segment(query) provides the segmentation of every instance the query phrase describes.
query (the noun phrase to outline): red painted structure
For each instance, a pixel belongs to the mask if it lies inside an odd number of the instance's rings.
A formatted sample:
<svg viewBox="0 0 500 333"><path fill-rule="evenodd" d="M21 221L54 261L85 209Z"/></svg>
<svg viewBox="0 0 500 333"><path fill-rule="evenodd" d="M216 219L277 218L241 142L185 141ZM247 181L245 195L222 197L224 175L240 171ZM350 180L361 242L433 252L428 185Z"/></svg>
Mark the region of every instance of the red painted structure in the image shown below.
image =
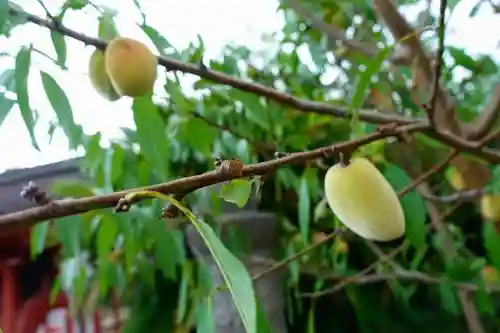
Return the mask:
<svg viewBox="0 0 500 333"><path fill-rule="evenodd" d="M30 263L30 229L19 229L0 233L0 327L4 333L75 333L83 331L77 329L75 320L66 315L64 327L51 327L44 324L51 318L51 311L60 309L68 311L68 301L64 294L58 295L54 304L50 304L50 295L52 283L57 274L57 269L41 270L30 271L28 278L33 274L33 279L40 279L41 281L34 292L26 299L21 298L23 287L20 280L20 275L24 265ZM20 197L19 193L22 187L32 180L36 182L42 189L49 189L52 182L56 180L68 178L80 178L78 160L75 159L27 169L10 170L0 175L0 214L6 214L33 206L30 202ZM88 326L84 333L100 333L100 327L97 313L92 320L92 325ZM58 253L58 246L46 250L48 255L55 260ZM43 277L38 276L43 273Z"/></svg>
<svg viewBox="0 0 500 333"><path fill-rule="evenodd" d="M67 314L68 301L64 294L60 293L53 304L50 304L50 297L52 282L57 274L57 269L39 273L43 275L41 285L34 294L24 301L20 300L20 282L18 276L21 267L29 261L29 230L20 230L0 236L0 293L1 297L0 310L0 319L1 327L4 333L69 333L78 332L75 320L66 315L64 327L57 327L46 325L47 317L51 310L64 309ZM96 314L91 325L85 332L100 333L100 326L98 314ZM46 249L49 256L55 260L60 247Z"/></svg>

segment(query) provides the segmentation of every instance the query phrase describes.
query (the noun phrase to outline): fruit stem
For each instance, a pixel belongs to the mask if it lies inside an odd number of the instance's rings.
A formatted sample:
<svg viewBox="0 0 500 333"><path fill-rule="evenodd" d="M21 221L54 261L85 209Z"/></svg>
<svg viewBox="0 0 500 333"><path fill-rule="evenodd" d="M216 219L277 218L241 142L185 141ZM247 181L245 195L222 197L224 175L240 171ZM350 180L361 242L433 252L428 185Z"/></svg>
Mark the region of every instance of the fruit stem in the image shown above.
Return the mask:
<svg viewBox="0 0 500 333"><path fill-rule="evenodd" d="M350 160L351 154L346 152L340 152L339 155L340 160L339 162L340 166L344 168L348 166L350 164Z"/></svg>

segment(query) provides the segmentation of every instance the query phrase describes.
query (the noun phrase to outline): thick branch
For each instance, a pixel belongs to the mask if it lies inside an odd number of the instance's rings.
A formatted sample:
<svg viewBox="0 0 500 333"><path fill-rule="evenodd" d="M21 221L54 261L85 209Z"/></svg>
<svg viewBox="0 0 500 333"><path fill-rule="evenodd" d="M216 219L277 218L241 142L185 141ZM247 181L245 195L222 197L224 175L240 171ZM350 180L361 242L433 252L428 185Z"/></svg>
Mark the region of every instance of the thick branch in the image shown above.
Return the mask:
<svg viewBox="0 0 500 333"><path fill-rule="evenodd" d="M429 90L433 82L433 77L430 62L423 50L419 40L408 23L401 15L398 11L392 0L373 0L378 13L382 16L395 38L399 40L413 34L414 37L405 39L405 43L416 60L418 77L420 77L422 82L418 82L418 87L424 91ZM449 105L447 99L448 97L438 84L436 95L436 109L428 116L432 116L433 124L437 126L439 133L430 133L431 136L463 152L463 149L458 147L463 145L470 146L466 149L471 152L470 138L463 139L462 136L467 137L467 133L458 119L454 108ZM472 160L469 164L470 173L463 179L467 183L479 183L478 179L484 182L477 187L484 187L486 183L491 177L491 173L481 165ZM485 152L488 157L482 156L488 161L494 163L490 152ZM473 144L475 147L484 146L480 141ZM441 3L441 15L445 9ZM487 126L479 125L484 128L491 127L488 123ZM494 106L495 102L493 97L492 105Z"/></svg>
<svg viewBox="0 0 500 333"><path fill-rule="evenodd" d="M410 132L422 131L429 125L413 124L373 133L364 137L305 152L294 153L269 161L244 166L240 175L212 171L201 174L143 188L140 190L148 190L160 192L165 194L188 193L203 187L237 178L261 175L271 172L277 168L283 166L315 159L325 156L330 156L336 152L355 149L360 146L384 138ZM116 206L117 202L128 193L138 190L134 189L99 196L60 200L54 201L47 205L0 216L0 230L29 226L45 220L84 213L91 210Z"/></svg>
<svg viewBox="0 0 500 333"><path fill-rule="evenodd" d="M443 132L438 132L431 130L427 130L425 133L429 136L434 138L442 143L454 148L462 152L466 152L481 158L493 164L500 164L500 154L497 150L484 147L484 144L480 141L472 142L449 133ZM480 170L479 168L473 167L477 173L484 177L488 178L488 175L485 174L484 170ZM478 164L475 161L474 164Z"/></svg>
<svg viewBox="0 0 500 333"><path fill-rule="evenodd" d="M416 61L419 77L424 81L419 83L420 89L428 89L433 85L434 77L429 59L423 51L418 35L397 9L392 0L373 0L377 12L385 22L396 40L401 41L407 46ZM460 135L460 125L457 120L456 115L453 108L448 105L447 97L441 88L437 90L436 97L436 109L433 115L433 122L441 129L447 129L456 134Z"/></svg>

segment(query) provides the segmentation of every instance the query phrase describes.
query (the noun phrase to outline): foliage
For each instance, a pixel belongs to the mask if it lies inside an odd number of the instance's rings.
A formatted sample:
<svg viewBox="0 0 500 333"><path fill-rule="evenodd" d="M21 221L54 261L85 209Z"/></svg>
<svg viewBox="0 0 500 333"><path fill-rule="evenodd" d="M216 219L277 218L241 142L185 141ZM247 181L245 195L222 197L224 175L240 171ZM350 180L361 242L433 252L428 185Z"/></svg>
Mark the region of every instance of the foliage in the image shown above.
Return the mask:
<svg viewBox="0 0 500 333"><path fill-rule="evenodd" d="M303 0L302 5L337 30L348 31L350 39L384 46L374 57L331 39L293 9L293 1L283 1L277 13L286 19L281 30L265 38L270 47L263 58L243 45L226 45L219 58L205 59L202 39L179 51L146 20L138 24L161 56L206 67L236 78L252 81L299 98L345 108L354 115L351 119L311 112L302 112L258 95L199 77L190 88L181 73L168 72L164 82L157 82L156 93L129 100L136 128L124 128L122 137L105 146L100 133L86 133L73 115L71 100L53 76L32 66L36 45L23 45L14 56L14 68L3 68L0 77L0 126L9 113L20 112L33 146L38 147L34 131L38 119L29 95L28 77L40 74L43 89L72 150L83 149L82 170L91 181L66 181L55 184L51 191L64 197L83 197L146 186L213 170L217 156L226 159L239 158L244 165L273 159L273 152L302 152L375 133L377 126L359 120L359 111L371 108L390 109L419 118L427 116L410 89L414 73L411 66L389 66L387 59L398 45L383 29L371 1ZM288 264L286 313L290 332L437 332L443 329L464 333L467 328L457 291L467 290L487 331L498 331L499 298L494 291L496 281L488 291L481 276L484 266L500 268L499 234L492 221L484 221L472 203L434 203L446 228L436 231L430 228L433 219L428 199L415 187L401 198L407 225L405 240L375 245L346 232ZM56 284L85 304L96 280L101 304L109 304L115 292L133 310L123 332L140 332L147 326L151 332L171 332L198 328L198 332L211 332L211 298L217 291L188 251L182 231L174 222L156 219L164 203L154 200L134 204L126 214L100 209L56 220L53 229L63 247L60 283ZM249 276L228 242L220 242L214 222L224 201L240 209L256 199L260 209L277 213L282 220L281 257L288 257L308 249L342 225L325 205L322 182L325 161L281 167L265 177L245 177L223 184L218 196L204 187L184 197L180 207L205 238L225 277L249 333L262 332L267 324L254 300ZM488 101L498 76L499 63L487 55L471 56L463 49L447 46L443 62L442 81L460 103L456 110L462 120L470 123ZM381 140L363 146L355 152L373 159L395 189L403 192L417 176L447 156L447 146L422 134L415 134L412 142L418 154L410 154L401 141ZM67 0L56 15L63 22L69 11L94 10L100 12L97 37L107 41L119 32L113 22L113 10L81 0ZM12 30L28 22L23 15L14 15L11 8L22 11L19 6L0 0L0 29L8 39ZM56 24L50 35L56 54L54 61L61 71L67 70L67 44L71 37L58 33ZM49 240L49 221L35 225L31 235L33 256L41 252ZM432 174L426 181L438 197L455 193L445 177L446 169ZM424 9L412 24L420 26L438 21ZM208 204L211 210L195 216L189 209ZM467 73L462 79L453 74L458 68ZM418 1L398 1L399 6L408 6ZM239 235L234 243L243 243L245 235ZM446 245L446 235L451 235L451 246ZM449 0L450 11L458 3ZM393 253L387 261L381 253ZM325 163L336 163L336 156ZM134 1L141 12L140 1Z"/></svg>

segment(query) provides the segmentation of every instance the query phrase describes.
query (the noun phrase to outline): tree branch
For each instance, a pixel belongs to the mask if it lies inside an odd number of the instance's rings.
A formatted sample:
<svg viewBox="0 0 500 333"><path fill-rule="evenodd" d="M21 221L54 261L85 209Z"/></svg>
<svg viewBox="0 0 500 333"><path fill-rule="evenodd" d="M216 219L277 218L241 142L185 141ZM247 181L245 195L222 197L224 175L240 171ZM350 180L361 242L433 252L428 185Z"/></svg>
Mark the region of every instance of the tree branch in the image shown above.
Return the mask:
<svg viewBox="0 0 500 333"><path fill-rule="evenodd" d="M329 104L300 99L293 96L259 84L241 80L199 65L188 64L177 60L162 57L158 57L159 64L170 70L176 70L195 75L251 93L268 98L274 101L294 108L303 112L320 114L346 118L352 118L352 113L346 108L333 106ZM9 14L16 16L22 16L28 21L65 35L102 50L106 49L107 43L99 39L87 36L66 27L60 23L55 23L14 8L9 8ZM500 153L490 149L478 147L474 142L468 141L448 132L425 131L426 134L462 151L470 153L494 163L500 163ZM359 111L359 119L374 124L397 124L401 125L420 124L425 127L429 124L428 119L413 119L388 112L385 109L383 114L377 111L366 111ZM387 0L374 0L383 2Z"/></svg>
<svg viewBox="0 0 500 333"><path fill-rule="evenodd" d="M335 230L327 236L321 240L315 243L292 255L287 257L280 261L275 263L271 266L263 270L258 272L252 276L252 280L255 281L265 276L282 268L291 262L297 260L303 256L318 248L329 241L336 237L341 235L344 232L341 230Z"/></svg>
<svg viewBox="0 0 500 333"><path fill-rule="evenodd" d="M375 9L387 25L392 34L396 40L403 41L403 44L407 46L415 60L417 65L418 76L424 82L419 82L418 88L425 90L432 86L434 77L429 58L426 55L423 50L418 37L414 30L401 14L400 14L392 0L373 0ZM440 129L446 129L460 136L461 132L460 124L457 120L454 109L449 107L446 95L442 89L438 89L436 96L436 109L433 114L429 115L433 118L432 122Z"/></svg>
<svg viewBox="0 0 500 333"><path fill-rule="evenodd" d="M356 285L361 285L382 282L389 280L408 281L413 281L431 284L441 284L448 283L461 290L469 292L476 291L480 289L476 284L470 283L453 283L445 278L435 277L416 271L405 270L392 273L375 273L364 275L342 276L337 274L333 275L320 275L319 278L327 280L340 280L340 282L329 289L317 292L307 293L301 293L300 297L309 297L314 298L341 291L345 286L353 284ZM489 291L497 292L500 291L500 285L493 285L486 288ZM473 330L472 333L482 332Z"/></svg>
<svg viewBox="0 0 500 333"><path fill-rule="evenodd" d="M238 178L263 175L283 166L315 159L326 156L330 156L343 151L351 151L362 145L391 136L397 136L401 134L425 130L429 126L422 124L414 124L384 130L356 139L339 143L309 151L294 153L268 161L244 166L239 174L233 174L219 170L211 171L201 174L143 188L116 192L109 194L73 199L56 200L42 207L36 207L0 216L0 230L8 230L12 228L27 227L45 220L78 214L97 209L103 208L114 207L122 197L131 192L139 190L149 190L167 194L188 193L203 187Z"/></svg>
<svg viewBox="0 0 500 333"><path fill-rule="evenodd" d="M373 57L377 55L380 50L374 43L369 43L348 38L344 31L330 24L327 24L324 20L307 9L302 3L297 0L284 0L283 2L287 3L294 11L304 17L305 19L310 21L311 26L325 34L329 40L330 47L335 46L335 41L340 40L353 50L356 50L368 57ZM398 52L396 49L388 59L393 65L407 65L411 63L409 60L407 52Z"/></svg>
<svg viewBox="0 0 500 333"><path fill-rule="evenodd" d="M185 63L180 61L159 56L158 63L169 70L192 74L219 83L228 85L240 90L244 91L268 98L281 104L287 105L303 112L321 114L351 119L352 115L347 108L339 107L324 103L315 102L297 98L293 96L259 84L238 79L217 71L212 70L203 66ZM92 45L99 49L103 50L107 47L107 43L99 39L91 37L75 31L66 27L60 23L56 24L50 21L29 13L21 12L14 8L9 8L10 15L25 17L26 20L33 23L57 32L80 41L87 45ZM376 110L365 110L359 112L359 119L371 123L376 124L395 123L403 125L427 121L423 119L413 119L402 116L395 113L387 113L381 114Z"/></svg>
<svg viewBox="0 0 500 333"><path fill-rule="evenodd" d="M335 46L335 41L340 40L353 49L360 51L365 55L373 57L378 53L379 49L374 45L360 41L350 39L346 36L344 31L324 22L324 20L310 11L298 0L283 0L290 8L310 22L313 27L326 35L332 44L331 46Z"/></svg>

